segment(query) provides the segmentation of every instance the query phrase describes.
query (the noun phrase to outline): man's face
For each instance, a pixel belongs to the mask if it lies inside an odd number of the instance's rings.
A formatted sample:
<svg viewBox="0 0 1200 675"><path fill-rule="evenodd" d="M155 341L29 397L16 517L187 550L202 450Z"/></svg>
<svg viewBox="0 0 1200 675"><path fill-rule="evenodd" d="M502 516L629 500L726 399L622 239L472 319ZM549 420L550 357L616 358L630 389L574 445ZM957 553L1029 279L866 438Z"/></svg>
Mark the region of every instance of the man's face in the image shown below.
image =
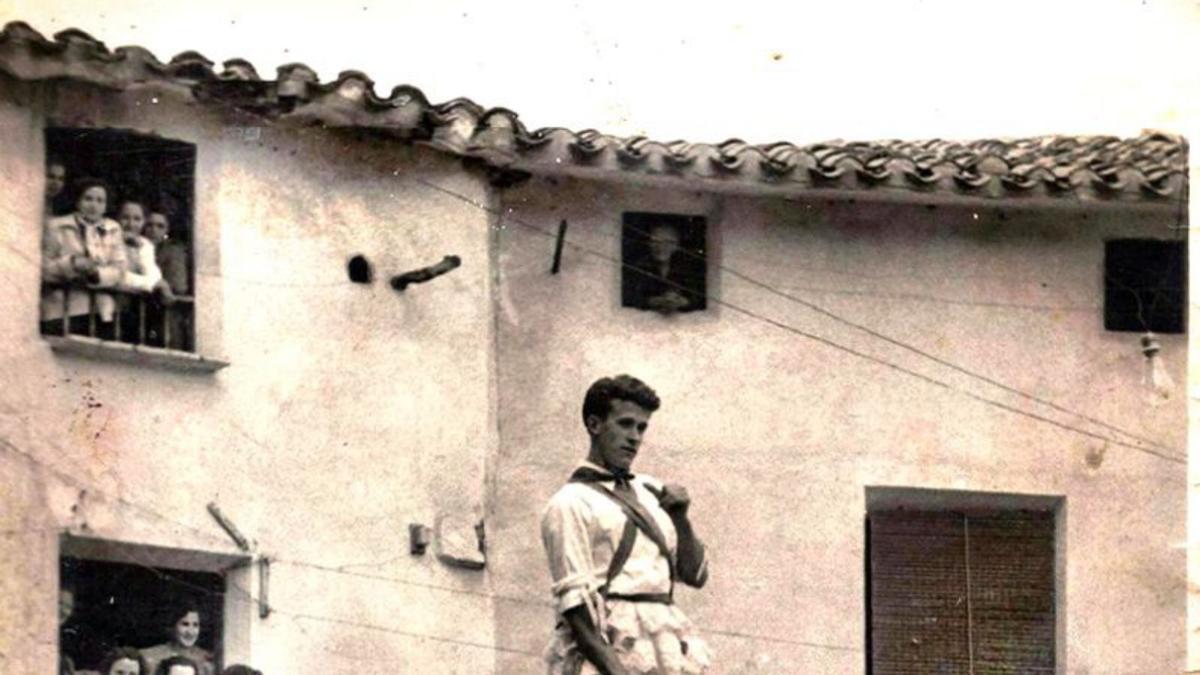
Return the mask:
<svg viewBox="0 0 1200 675"><path fill-rule="evenodd" d="M587 428L592 438L592 449L588 459L609 468L628 471L640 447L651 413L636 403L620 399L614 399L610 405L610 412L604 420L596 416L589 416L587 420Z"/></svg>
<svg viewBox="0 0 1200 675"><path fill-rule="evenodd" d="M51 199L61 193L65 185L66 177L66 171L64 166L60 164L51 164L47 166L46 175L46 198Z"/></svg>
<svg viewBox="0 0 1200 675"><path fill-rule="evenodd" d="M666 263L679 248L679 234L673 227L660 225L651 229L648 243L651 256L660 263Z"/></svg>

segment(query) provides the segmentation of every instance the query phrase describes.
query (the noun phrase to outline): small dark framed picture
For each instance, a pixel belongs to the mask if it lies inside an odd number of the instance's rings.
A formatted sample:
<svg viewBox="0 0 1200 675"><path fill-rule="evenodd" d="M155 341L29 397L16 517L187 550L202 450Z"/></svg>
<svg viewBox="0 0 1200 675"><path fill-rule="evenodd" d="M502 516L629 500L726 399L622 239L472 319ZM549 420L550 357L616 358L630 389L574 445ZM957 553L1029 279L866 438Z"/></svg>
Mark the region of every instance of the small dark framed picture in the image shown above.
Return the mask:
<svg viewBox="0 0 1200 675"><path fill-rule="evenodd" d="M626 212L623 216L622 249L622 306L668 314L706 310L707 253L706 242L706 219L701 216L639 212Z"/></svg>

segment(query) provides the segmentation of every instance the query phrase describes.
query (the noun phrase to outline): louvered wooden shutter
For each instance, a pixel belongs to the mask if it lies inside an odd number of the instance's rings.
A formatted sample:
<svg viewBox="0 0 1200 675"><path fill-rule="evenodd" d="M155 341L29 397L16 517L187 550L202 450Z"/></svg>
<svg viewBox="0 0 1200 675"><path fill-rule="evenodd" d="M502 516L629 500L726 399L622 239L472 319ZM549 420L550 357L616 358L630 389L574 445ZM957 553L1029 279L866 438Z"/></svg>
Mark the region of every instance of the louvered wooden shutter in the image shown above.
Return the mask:
<svg viewBox="0 0 1200 675"><path fill-rule="evenodd" d="M882 511L869 514L869 542L870 664L873 675L902 675L1018 673L1054 673L1055 658L1054 517L1050 512L1018 511L970 513L931 511Z"/></svg>

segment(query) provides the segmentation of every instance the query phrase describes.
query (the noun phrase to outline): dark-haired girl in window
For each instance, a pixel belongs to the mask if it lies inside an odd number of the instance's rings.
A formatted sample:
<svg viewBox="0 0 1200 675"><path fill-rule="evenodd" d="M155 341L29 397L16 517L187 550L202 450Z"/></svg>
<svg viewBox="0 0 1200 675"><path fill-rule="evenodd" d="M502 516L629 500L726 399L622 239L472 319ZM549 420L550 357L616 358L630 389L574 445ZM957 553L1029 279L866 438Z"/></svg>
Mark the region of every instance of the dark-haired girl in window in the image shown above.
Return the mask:
<svg viewBox="0 0 1200 675"><path fill-rule="evenodd" d="M42 280L44 285L41 300L41 330L47 334L63 334L64 317L70 334L91 334L92 316L94 312L95 338L114 339L115 298L110 294L94 291L118 286L123 279L127 266L126 250L120 225L105 216L110 189L104 182L94 179L83 179L75 187L75 213L49 219L44 227L42 242Z"/></svg>
<svg viewBox="0 0 1200 675"><path fill-rule="evenodd" d="M196 675L215 675L210 653L197 645L201 630L201 615L198 606L185 602L175 607L169 614L168 634L169 638L168 642L144 649L141 653L150 668L157 672L161 663L175 657L182 657L194 663L196 667Z"/></svg>

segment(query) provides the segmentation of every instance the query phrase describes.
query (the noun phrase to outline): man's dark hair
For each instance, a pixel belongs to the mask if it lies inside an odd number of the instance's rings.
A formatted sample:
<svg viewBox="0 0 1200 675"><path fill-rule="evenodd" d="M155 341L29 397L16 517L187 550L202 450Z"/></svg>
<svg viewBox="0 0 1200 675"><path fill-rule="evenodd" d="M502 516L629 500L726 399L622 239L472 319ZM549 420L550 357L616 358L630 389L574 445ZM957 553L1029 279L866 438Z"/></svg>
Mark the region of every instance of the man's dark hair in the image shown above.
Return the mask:
<svg viewBox="0 0 1200 675"><path fill-rule="evenodd" d="M262 672L258 670L242 664L236 664L226 667L221 673L221 675L262 675Z"/></svg>
<svg viewBox="0 0 1200 675"><path fill-rule="evenodd" d="M199 674L200 670L196 662L184 656L176 655L168 658L160 662L157 666L154 675L169 675L171 667L176 665L185 666L192 668L194 673Z"/></svg>
<svg viewBox="0 0 1200 675"><path fill-rule="evenodd" d="M636 404L650 412L656 411L661 403L655 391L643 382L629 375L617 375L619 376L602 378L591 385L586 393L582 409L582 417L586 427L588 417L594 415L601 419L606 418L611 411L611 401L616 400L625 400Z"/></svg>

